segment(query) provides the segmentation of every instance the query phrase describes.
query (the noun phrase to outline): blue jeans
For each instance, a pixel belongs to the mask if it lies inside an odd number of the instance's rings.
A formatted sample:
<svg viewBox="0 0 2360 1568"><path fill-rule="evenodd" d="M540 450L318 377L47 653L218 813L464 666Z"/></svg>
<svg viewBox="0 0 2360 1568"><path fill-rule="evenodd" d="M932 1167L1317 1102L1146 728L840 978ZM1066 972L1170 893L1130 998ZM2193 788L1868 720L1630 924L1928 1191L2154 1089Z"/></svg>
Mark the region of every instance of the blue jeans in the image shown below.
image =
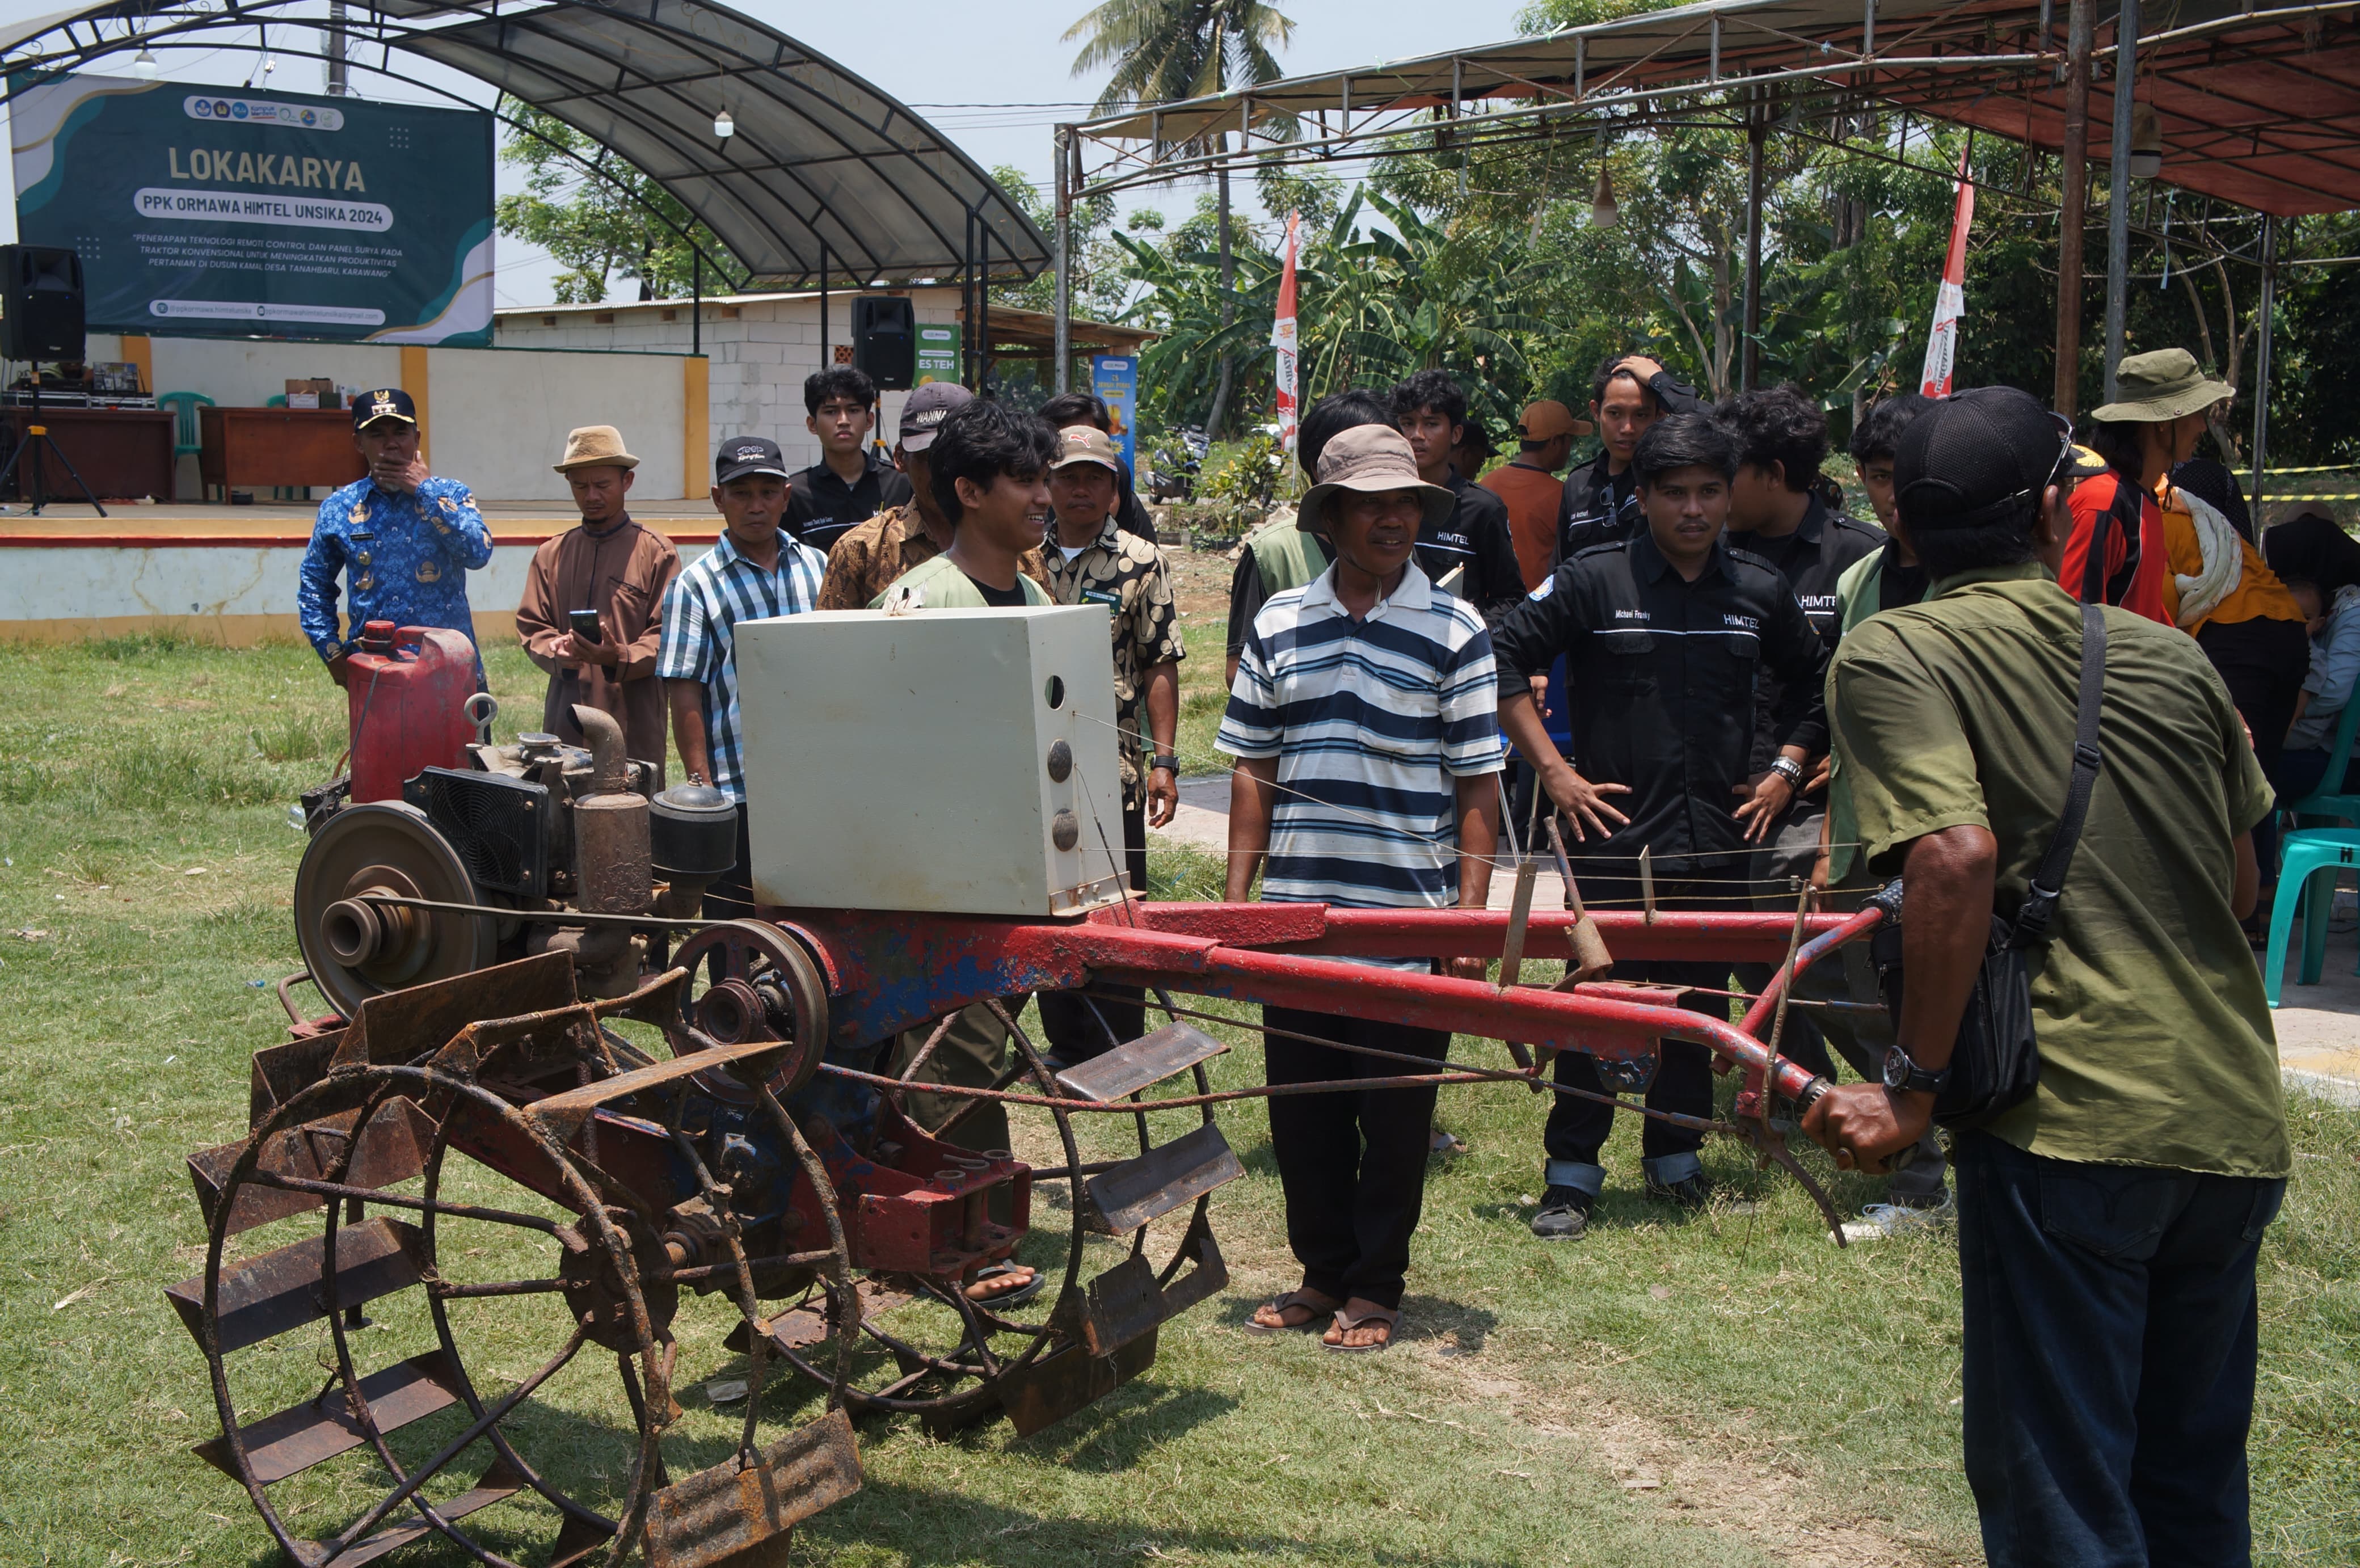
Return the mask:
<svg viewBox="0 0 2360 1568"><path fill-rule="evenodd" d="M2238 1568L2251 1562L2245 1446L2255 1390L2257 1313L2255 1274L2258 1244L2283 1195L2284 1181L2065 1161L2032 1155L1983 1133L1960 1138L1955 1156L1964 1319L1964 1458L1990 1568Z"/></svg>

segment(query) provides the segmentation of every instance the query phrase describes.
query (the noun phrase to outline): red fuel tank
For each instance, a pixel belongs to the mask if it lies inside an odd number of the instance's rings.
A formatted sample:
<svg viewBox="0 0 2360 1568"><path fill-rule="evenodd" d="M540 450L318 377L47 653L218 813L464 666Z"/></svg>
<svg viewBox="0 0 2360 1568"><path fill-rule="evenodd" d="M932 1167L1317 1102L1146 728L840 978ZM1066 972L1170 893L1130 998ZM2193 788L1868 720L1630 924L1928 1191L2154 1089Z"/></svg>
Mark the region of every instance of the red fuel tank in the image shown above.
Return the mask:
<svg viewBox="0 0 2360 1568"><path fill-rule="evenodd" d="M400 799L403 782L427 767L465 768L465 746L477 735L465 706L475 690L475 650L461 632L443 628L410 626L398 629L389 622L368 621L348 662L351 800L358 802Z"/></svg>

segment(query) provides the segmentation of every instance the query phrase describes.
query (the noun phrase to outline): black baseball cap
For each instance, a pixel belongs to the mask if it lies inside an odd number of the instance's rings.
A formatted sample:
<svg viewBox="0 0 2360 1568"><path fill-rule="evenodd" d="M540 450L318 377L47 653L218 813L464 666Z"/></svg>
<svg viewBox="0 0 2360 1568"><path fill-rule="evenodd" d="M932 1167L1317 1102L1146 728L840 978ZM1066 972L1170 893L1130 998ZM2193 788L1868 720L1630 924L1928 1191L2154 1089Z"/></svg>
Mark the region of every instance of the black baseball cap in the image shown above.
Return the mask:
<svg viewBox="0 0 2360 1568"><path fill-rule="evenodd" d="M765 474L783 479L790 477L781 450L776 443L765 438L748 436L727 440L721 444L716 464L716 484L727 485L740 477Z"/></svg>
<svg viewBox="0 0 2360 1568"><path fill-rule="evenodd" d="M414 401L407 392L398 388L385 388L367 391L355 397L352 406L354 427L357 430L381 419L389 419L414 426L418 423Z"/></svg>
<svg viewBox="0 0 2360 1568"><path fill-rule="evenodd" d="M930 447L944 420L956 409L974 400L974 393L956 382L931 381L916 388L905 401L899 419L898 442L906 452L922 452Z"/></svg>
<svg viewBox="0 0 2360 1568"><path fill-rule="evenodd" d="M1985 526L2006 520L2012 509L2027 521L2070 446L2070 425L2027 393L2008 387L1970 388L1935 403L1905 429L1896 449L1894 484L1900 518L1911 532Z"/></svg>

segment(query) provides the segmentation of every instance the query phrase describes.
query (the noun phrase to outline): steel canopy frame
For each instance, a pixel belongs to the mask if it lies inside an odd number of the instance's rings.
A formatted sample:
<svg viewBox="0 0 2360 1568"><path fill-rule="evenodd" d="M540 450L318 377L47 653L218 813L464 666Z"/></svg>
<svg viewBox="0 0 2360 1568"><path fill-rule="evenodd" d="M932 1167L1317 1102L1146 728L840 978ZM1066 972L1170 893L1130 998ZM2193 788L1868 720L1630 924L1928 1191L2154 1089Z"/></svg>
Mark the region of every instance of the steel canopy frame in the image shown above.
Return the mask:
<svg viewBox="0 0 2360 1568"><path fill-rule="evenodd" d="M1426 142L1469 153L1586 121L1638 130L1673 101L1728 93L1733 129L1746 129L1757 158L1766 95L1781 87L1879 103L2061 152L2070 189L2078 185L2092 124L2110 126L2117 170L2108 321L2120 321L2132 99L2111 87L2117 55L2131 64L2141 103L2156 110L2167 181L2263 214L2264 299L2273 293L2274 218L2360 208L2360 31L2352 5L2302 0L2177 0L2160 29L2142 28L2136 0L1707 0L1485 47L1296 78L1061 125L1055 129L1060 315L1065 307L1065 228L1074 201L1235 165L1371 157ZM2078 292L2060 289L2058 402L2068 414L2080 333ZM2266 421L2256 418L2256 503L2261 495ZM2080 212L2062 214L2067 248L2079 255ZM1238 132L1237 150L1206 149L1214 132ZM1758 257L1748 254L1747 299L1759 299ZM2116 329L2106 344L2108 385L2122 343ZM2267 348L2256 359L2257 386L2268 387ZM2092 82L2105 76L2102 121ZM1095 171L1083 155L1086 145L1101 150ZM1744 380L1755 370L1750 335Z"/></svg>
<svg viewBox="0 0 2360 1568"><path fill-rule="evenodd" d="M862 78L758 21L705 0L634 0L623 6L582 0L460 0L451 5L415 0L354 1L341 25L364 69L480 109L462 94L399 70L397 55L434 61L551 114L639 169L706 226L760 289L900 282L966 270L974 261L966 234L985 235L1000 275L1029 279L1048 262L1047 242L994 180L913 112ZM54 13L0 30L1 102L52 71L78 70L137 48L256 50L221 34L268 26L326 28L329 19L315 0L187 0L159 5L115 4ZM727 140L712 135L712 120L726 107L738 129ZM577 164L604 179L606 154ZM272 53L300 58L311 51L274 47Z"/></svg>

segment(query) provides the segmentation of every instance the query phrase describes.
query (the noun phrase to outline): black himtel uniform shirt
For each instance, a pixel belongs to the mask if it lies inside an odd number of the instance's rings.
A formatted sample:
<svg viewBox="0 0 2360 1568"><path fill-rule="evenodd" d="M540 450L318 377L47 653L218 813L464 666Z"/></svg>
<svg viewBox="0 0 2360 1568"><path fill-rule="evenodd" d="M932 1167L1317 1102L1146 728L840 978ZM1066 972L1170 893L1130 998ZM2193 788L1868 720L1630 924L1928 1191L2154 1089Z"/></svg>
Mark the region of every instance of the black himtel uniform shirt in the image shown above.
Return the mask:
<svg viewBox="0 0 2360 1568"><path fill-rule="evenodd" d="M1452 570L1465 569L1454 585L1455 595L1477 610L1488 626L1495 625L1525 597L1522 574L1515 557L1509 517L1504 502L1494 493L1462 477L1452 468L1445 482L1457 498L1453 512L1439 524L1422 528L1415 549L1419 566L1431 582L1440 584Z"/></svg>
<svg viewBox="0 0 2360 1568"><path fill-rule="evenodd" d="M1829 653L1781 575L1768 564L1720 540L1695 583L1683 580L1644 529L1621 544L1593 547L1568 561L1491 633L1502 694L1520 692L1562 652L1568 659L1573 766L1590 782L1627 784L1633 793L1608 798L1631 821L1605 841L1583 847L1584 855L1633 857L1649 847L1659 877L1728 874L1737 854L1751 852L1734 815L1733 787L1748 779L1757 673L1775 673L1782 681L1775 729L1783 743L1824 750L1827 732L1821 691Z"/></svg>
<svg viewBox="0 0 2360 1568"><path fill-rule="evenodd" d="M1569 471L1564 485L1557 556L1560 563L1590 546L1624 540L1645 528L1635 497L1635 471L1627 465L1620 474L1610 474L1610 455L1602 451L1591 463ZM1653 377L1648 385L1662 415L1710 411L1710 405L1665 371Z"/></svg>
<svg viewBox="0 0 2360 1568"><path fill-rule="evenodd" d="M1845 570L1883 546L1888 538L1881 528L1828 510L1819 495L1812 495L1797 529L1775 539L1752 534L1732 534L1734 548L1768 561L1786 577L1799 604L1831 657L1841 636L1836 586ZM1755 737L1750 770L1756 775L1768 768L1779 751L1775 717L1782 685L1775 674L1765 670L1757 695Z"/></svg>
<svg viewBox="0 0 2360 1568"><path fill-rule="evenodd" d="M825 555L840 535L881 512L905 504L912 497L909 480L890 462L881 459L873 451L865 453L863 474L849 485L823 461L792 475L781 525L793 538Z"/></svg>

